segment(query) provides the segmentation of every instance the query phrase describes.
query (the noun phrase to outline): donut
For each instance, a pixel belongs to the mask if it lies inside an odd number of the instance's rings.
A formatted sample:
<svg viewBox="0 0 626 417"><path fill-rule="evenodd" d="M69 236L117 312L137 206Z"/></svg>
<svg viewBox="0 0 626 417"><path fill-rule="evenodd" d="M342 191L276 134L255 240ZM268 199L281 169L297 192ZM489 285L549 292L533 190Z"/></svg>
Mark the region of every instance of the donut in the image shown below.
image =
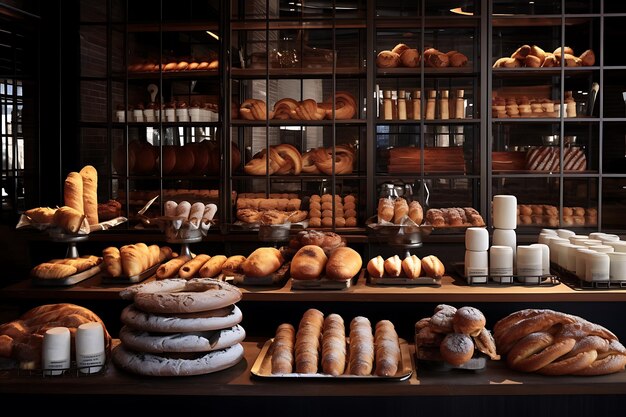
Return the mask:
<svg viewBox="0 0 626 417"><path fill-rule="evenodd" d="M231 284L216 279L206 278L193 278L186 281L185 286L177 290L167 291L152 292L145 289L138 291L134 296L133 300L136 307L144 312L167 314L201 312L217 309L231 305L241 300L242 294L238 288Z"/></svg>
<svg viewBox="0 0 626 417"><path fill-rule="evenodd" d="M179 315L175 316L171 315L161 315L146 313L136 308L131 304L123 309L120 318L122 323L137 330L151 332L169 333L176 332L192 332L216 330L232 327L241 322L242 318L242 311L235 305L203 313L195 313Z"/></svg>
<svg viewBox="0 0 626 417"><path fill-rule="evenodd" d="M463 364L470 360L474 353L474 344L472 339L467 335L460 333L449 333L444 338L439 346L441 355L444 361L454 366L458 366Z"/></svg>
<svg viewBox="0 0 626 417"><path fill-rule="evenodd" d="M228 348L243 341L246 335L245 330L239 324L229 328L218 330L198 332L172 333L153 333L134 329L128 326L123 326L119 332L119 338L126 348L131 350L149 353L180 352L206 352Z"/></svg>
<svg viewBox="0 0 626 417"><path fill-rule="evenodd" d="M486 319L482 312L474 307L465 306L458 309L454 315L452 321L454 331L458 333L463 333L472 336L477 336L480 334L486 323Z"/></svg>
<svg viewBox="0 0 626 417"><path fill-rule="evenodd" d="M199 354L195 357L189 358L169 357L165 355L159 355L150 353L136 352L125 348L123 344L119 344L112 352L112 359L115 365L126 371L147 376L178 376L201 375L219 371L233 366L240 362L243 357L244 350L242 344L236 344L228 348Z"/></svg>

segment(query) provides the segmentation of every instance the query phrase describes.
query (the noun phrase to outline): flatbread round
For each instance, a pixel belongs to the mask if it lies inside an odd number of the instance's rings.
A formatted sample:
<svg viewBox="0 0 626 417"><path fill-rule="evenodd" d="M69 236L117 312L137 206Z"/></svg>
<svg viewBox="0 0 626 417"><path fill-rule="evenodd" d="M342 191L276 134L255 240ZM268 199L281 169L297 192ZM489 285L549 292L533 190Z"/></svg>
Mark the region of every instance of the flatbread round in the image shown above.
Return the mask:
<svg viewBox="0 0 626 417"><path fill-rule="evenodd" d="M177 352L206 352L228 348L243 341L246 335L245 330L240 325L236 325L230 328L219 330L199 332L169 333L155 333L136 330L128 326L124 326L120 329L119 338L124 346L131 350L150 353Z"/></svg>
<svg viewBox="0 0 626 417"><path fill-rule="evenodd" d="M237 344L225 349L213 351L203 354L199 354L191 358L178 358L173 356L161 355L133 351L125 348L123 344L120 344L112 350L112 359L114 364L124 370L137 374L149 376L184 376L199 375L211 373L226 369L235 365L243 358L244 350L242 344Z"/></svg>

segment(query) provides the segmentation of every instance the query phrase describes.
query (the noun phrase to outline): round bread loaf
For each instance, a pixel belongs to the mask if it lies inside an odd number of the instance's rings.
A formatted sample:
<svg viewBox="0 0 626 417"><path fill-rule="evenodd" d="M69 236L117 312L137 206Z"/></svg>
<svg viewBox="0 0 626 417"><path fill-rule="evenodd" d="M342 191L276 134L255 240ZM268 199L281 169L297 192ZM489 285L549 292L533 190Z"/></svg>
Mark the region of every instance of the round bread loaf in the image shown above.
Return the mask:
<svg viewBox="0 0 626 417"><path fill-rule="evenodd" d="M362 265L362 259L359 253L353 249L348 247L339 247L333 250L326 265L326 278L333 280L346 281L352 278L360 272Z"/></svg>
<svg viewBox="0 0 626 417"><path fill-rule="evenodd" d="M241 267L245 275L249 277L265 277L277 271L284 262L284 259L281 253L278 249L270 247L260 247L255 250L242 262Z"/></svg>
<svg viewBox="0 0 626 417"><path fill-rule="evenodd" d="M474 344L472 339L467 335L460 333L449 333L444 338L440 346L440 352L443 359L448 363L454 366L458 366L464 364L472 358L474 351Z"/></svg>
<svg viewBox="0 0 626 417"><path fill-rule="evenodd" d="M178 376L201 375L219 371L236 365L243 357L244 350L242 344L237 344L231 347L220 350L212 351L190 358L181 358L173 356L161 355L149 353L137 352L126 349L121 343L112 351L112 358L115 365L127 371L137 374L149 376Z"/></svg>
<svg viewBox="0 0 626 417"><path fill-rule="evenodd" d="M219 330L198 332L170 333L153 333L134 329L128 326L123 326L120 330L119 337L124 346L131 350L150 353L177 352L206 352L228 348L243 341L246 335L245 330L239 324L229 328Z"/></svg>
<svg viewBox="0 0 626 417"><path fill-rule="evenodd" d="M146 313L136 308L131 304L122 310L121 317L122 323L137 330L149 332L171 333L182 332L192 332L216 330L232 327L240 323L242 319L242 311L235 305L220 309L201 313L181 314L174 315Z"/></svg>

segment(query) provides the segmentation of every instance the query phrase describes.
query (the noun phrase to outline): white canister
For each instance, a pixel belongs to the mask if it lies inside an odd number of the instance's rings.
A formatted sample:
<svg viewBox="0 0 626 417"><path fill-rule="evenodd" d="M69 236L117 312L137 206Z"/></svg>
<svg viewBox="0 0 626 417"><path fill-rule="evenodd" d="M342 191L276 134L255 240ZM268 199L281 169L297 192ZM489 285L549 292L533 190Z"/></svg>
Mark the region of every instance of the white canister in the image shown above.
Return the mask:
<svg viewBox="0 0 626 417"><path fill-rule="evenodd" d="M593 251L586 248L582 249L576 249L576 266L575 273L578 278L585 281L586 269L586 256L590 253L597 253Z"/></svg>
<svg viewBox="0 0 626 417"><path fill-rule="evenodd" d="M571 244L573 245L568 248L567 261L565 269L571 273L575 273L576 272L577 250L578 249L587 249L585 246L581 245L577 245Z"/></svg>
<svg viewBox="0 0 626 417"><path fill-rule="evenodd" d="M517 198L512 195L495 195L493 198L493 224L495 228L512 230L516 229L517 223Z"/></svg>
<svg viewBox="0 0 626 417"><path fill-rule="evenodd" d="M507 246L491 246L489 250L489 275L493 281L503 283L512 283L513 279L513 251L511 247Z"/></svg>
<svg viewBox="0 0 626 417"><path fill-rule="evenodd" d="M532 280L537 277L543 275L542 256L542 248L535 246L530 246L522 245L517 247L516 273L520 280L525 281Z"/></svg>
<svg viewBox="0 0 626 417"><path fill-rule="evenodd" d="M533 247L537 247L541 248L542 254L542 274L545 275L549 275L550 273L550 251L549 246L545 244L538 243L529 245Z"/></svg>
<svg viewBox="0 0 626 417"><path fill-rule="evenodd" d="M144 116L143 109L134 109L133 112L133 121L136 122L144 122Z"/></svg>
<svg viewBox="0 0 626 417"><path fill-rule="evenodd" d="M516 231L509 229L494 229L492 237L492 246L507 246L511 247L513 252L514 267L515 269L516 256L517 240Z"/></svg>
<svg viewBox="0 0 626 417"><path fill-rule="evenodd" d="M569 238L570 243L574 244L575 245L583 245L583 243L585 240L589 240L589 237L586 235L574 235Z"/></svg>
<svg viewBox="0 0 626 417"><path fill-rule="evenodd" d="M547 246L548 238L554 237L558 237L556 234L540 233L538 237L538 238L537 242L541 244L546 244Z"/></svg>
<svg viewBox="0 0 626 417"><path fill-rule="evenodd" d="M606 245L596 245L592 246L589 246L588 248L597 252L603 253L607 253L614 252L614 248L612 246Z"/></svg>
<svg viewBox="0 0 626 417"><path fill-rule="evenodd" d="M619 240L621 241L610 242L606 243L614 248L614 252L621 252L626 253L626 241L623 241Z"/></svg>
<svg viewBox="0 0 626 417"><path fill-rule="evenodd" d="M603 232L592 232L590 233L589 234L589 238L593 240L600 240L600 236L601 237L606 234Z"/></svg>
<svg viewBox="0 0 626 417"><path fill-rule="evenodd" d="M610 260L607 253L601 253L592 251L592 252L585 255L586 258L585 263L585 281L609 281Z"/></svg>
<svg viewBox="0 0 626 417"><path fill-rule="evenodd" d="M544 233L553 235L557 235L557 231L554 229L541 228L540 233Z"/></svg>
<svg viewBox="0 0 626 417"><path fill-rule="evenodd" d="M548 239L547 245L549 246L550 250L550 262L554 264L558 264L558 252L556 246L559 243L569 243L569 240L567 239L562 238L558 237L552 237Z"/></svg>
<svg viewBox="0 0 626 417"><path fill-rule="evenodd" d="M609 256L610 263L609 278L611 282L616 281L614 282L626 281L626 253L622 252L614 252L606 254Z"/></svg>
<svg viewBox="0 0 626 417"><path fill-rule="evenodd" d="M602 245L602 241L594 239L583 240L582 244L588 247L593 246Z"/></svg>
<svg viewBox="0 0 626 417"><path fill-rule="evenodd" d="M470 283L486 283L489 272L489 259L487 251L471 251L465 250L465 275Z"/></svg>
<svg viewBox="0 0 626 417"><path fill-rule="evenodd" d="M576 233L570 230L566 229L557 229L557 234L559 237L569 239L569 237L575 236L576 234Z"/></svg>
<svg viewBox="0 0 626 417"><path fill-rule="evenodd" d="M78 369L82 373L90 374L100 372L106 361L104 330L102 324L97 322L82 323L76 330L75 341L76 360Z"/></svg>
<svg viewBox="0 0 626 417"><path fill-rule="evenodd" d="M71 335L68 327L54 327L47 330L44 335L42 345L42 367L45 375L61 375L70 368L71 352Z"/></svg>
<svg viewBox="0 0 626 417"><path fill-rule="evenodd" d="M575 246L568 242L557 242L555 246L557 253L557 265L562 268L566 270L568 258L569 248Z"/></svg>
<svg viewBox="0 0 626 417"><path fill-rule="evenodd" d="M613 242L620 241L620 237L618 235L614 234L605 234L601 236L600 235L600 240L604 243L602 244L606 244L609 242Z"/></svg>
<svg viewBox="0 0 626 417"><path fill-rule="evenodd" d="M465 236L465 244L466 250L473 251L487 251L489 248L489 233L486 228L478 227L470 227L466 229Z"/></svg>

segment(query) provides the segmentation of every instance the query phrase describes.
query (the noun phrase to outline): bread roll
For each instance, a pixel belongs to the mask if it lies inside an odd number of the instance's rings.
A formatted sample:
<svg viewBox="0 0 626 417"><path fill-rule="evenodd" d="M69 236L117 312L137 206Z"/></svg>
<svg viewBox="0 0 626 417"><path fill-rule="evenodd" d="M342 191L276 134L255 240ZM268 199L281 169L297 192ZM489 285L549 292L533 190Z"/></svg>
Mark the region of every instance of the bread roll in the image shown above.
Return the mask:
<svg viewBox="0 0 626 417"><path fill-rule="evenodd" d="M48 207L38 207L32 209L26 210L23 214L30 218L34 222L40 224L52 224L53 222L54 216L56 209Z"/></svg>
<svg viewBox="0 0 626 417"><path fill-rule="evenodd" d="M68 206L62 206L56 210L53 219L53 224L59 227L68 233L77 233L80 229L84 218L84 214L73 208Z"/></svg>
<svg viewBox="0 0 626 417"><path fill-rule="evenodd" d="M421 266L424 273L426 275L433 278L437 278L443 276L445 273L445 268L443 264L439 259L439 258L434 255L430 255L421 259Z"/></svg>
<svg viewBox="0 0 626 417"><path fill-rule="evenodd" d="M192 258L186 255L182 255L172 259L159 266L156 272L156 279L159 280L171 278L175 277L178 274L179 268Z"/></svg>
<svg viewBox="0 0 626 417"><path fill-rule="evenodd" d="M120 250L116 247L112 246L104 249L103 252L103 260L106 273L111 277L118 277L122 275L122 268Z"/></svg>
<svg viewBox="0 0 626 417"><path fill-rule="evenodd" d="M146 260L146 253L136 244L128 244L130 245L125 245L120 248L120 255L123 274L127 276L136 276L141 274L145 270Z"/></svg>
<svg viewBox="0 0 626 417"><path fill-rule="evenodd" d="M64 183L64 205L72 208L82 214L84 213L83 192L83 180L81 174L77 172L70 172L67 176Z"/></svg>
<svg viewBox="0 0 626 417"><path fill-rule="evenodd" d="M402 269L402 262L397 254L388 258L384 262L384 269L386 273L389 277L397 277L401 275Z"/></svg>
<svg viewBox="0 0 626 417"><path fill-rule="evenodd" d="M222 268L227 259L226 255L216 255L205 261L201 266L198 273L200 277L205 277L209 278L216 277L222 270Z"/></svg>
<svg viewBox="0 0 626 417"><path fill-rule="evenodd" d="M178 275L180 278L187 279L193 278L197 276L198 272L203 265L212 258L206 254L198 254L193 258L188 261L179 268Z"/></svg>
<svg viewBox="0 0 626 417"><path fill-rule="evenodd" d="M402 52L400 56L400 60L402 64L402 66L412 68L418 67L420 62L420 54L417 49L411 48L413 49L407 49Z"/></svg>
<svg viewBox="0 0 626 417"><path fill-rule="evenodd" d="M241 264L245 261L246 257L242 255L233 255L228 257L222 265L222 273L241 273Z"/></svg>
<svg viewBox="0 0 626 417"><path fill-rule="evenodd" d="M31 271L31 275L38 278L45 279L62 279L68 277L77 273L77 268L73 266L64 264L56 263L44 262L34 267Z"/></svg>
<svg viewBox="0 0 626 417"><path fill-rule="evenodd" d="M517 49L511 56L511 58L517 59L523 61L526 57L531 51L531 46L529 45L523 45Z"/></svg>
<svg viewBox="0 0 626 417"><path fill-rule="evenodd" d="M244 274L249 277L265 277L277 271L284 262L284 258L278 249L270 247L260 247L252 252L241 265Z"/></svg>
<svg viewBox="0 0 626 417"><path fill-rule="evenodd" d="M320 246L314 245L305 245L298 250L292 259L290 267L290 274L294 279L305 280L310 280L319 279L323 273L328 259L324 251Z"/></svg>
<svg viewBox="0 0 626 417"><path fill-rule="evenodd" d="M399 198L395 200L394 207L394 216L393 220L394 224L401 224L404 218L408 215L409 211L409 207L407 201L403 198Z"/></svg>
<svg viewBox="0 0 626 417"><path fill-rule="evenodd" d="M321 364L323 373L335 376L343 374L345 370L347 352L345 327L343 318L337 314L330 314L324 320L322 335L322 347Z"/></svg>
<svg viewBox="0 0 626 417"><path fill-rule="evenodd" d="M362 266L362 259L359 253L353 249L348 247L339 247L332 251L330 256L326 264L326 278L333 280L346 281L351 279L358 274Z"/></svg>
<svg viewBox="0 0 626 417"><path fill-rule="evenodd" d="M394 68L399 66L400 62L400 57L397 53L390 51L386 50L382 51L377 55L376 62L377 67L382 68Z"/></svg>
<svg viewBox="0 0 626 417"><path fill-rule="evenodd" d="M98 212L98 195L97 191L98 183L98 174L96 169L91 165L86 165L79 172L82 178L83 192L83 206L85 215L90 226L91 225L95 225L99 223Z"/></svg>
<svg viewBox="0 0 626 417"><path fill-rule="evenodd" d="M412 201L409 205L409 209L408 214L409 218L416 224L419 225L422 223L424 215L422 206L421 205L418 201Z"/></svg>
<svg viewBox="0 0 626 417"><path fill-rule="evenodd" d="M368 273L370 277L379 278L383 276L385 271L384 268L384 259L379 255L369 260L366 268Z"/></svg>
<svg viewBox="0 0 626 417"><path fill-rule="evenodd" d="M386 198L380 198L378 202L378 222L384 221L391 222L394 217L394 203L392 199Z"/></svg>
<svg viewBox="0 0 626 417"><path fill-rule="evenodd" d="M412 255L404 258L401 264L402 270L404 274L407 278L414 279L418 278L420 276L422 267L421 266L421 261L416 255Z"/></svg>

